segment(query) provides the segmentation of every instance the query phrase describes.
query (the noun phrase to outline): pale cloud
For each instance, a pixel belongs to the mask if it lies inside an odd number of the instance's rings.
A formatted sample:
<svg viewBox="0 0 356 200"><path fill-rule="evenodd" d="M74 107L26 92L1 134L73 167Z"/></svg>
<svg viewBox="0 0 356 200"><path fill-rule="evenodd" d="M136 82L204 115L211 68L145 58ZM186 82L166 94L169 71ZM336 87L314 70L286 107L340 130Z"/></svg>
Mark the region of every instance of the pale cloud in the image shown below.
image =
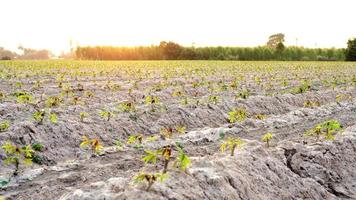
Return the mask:
<svg viewBox="0 0 356 200"><path fill-rule="evenodd" d="M310 47L345 47L347 39L356 36L354 9L356 5L356 0L301 0L297 1L283 0L182 0L132 0L128 1L110 0L0 0L0 15L1 19L0 38L0 46L15 49L20 43L26 47L39 48L48 48L58 52L69 49L69 40L72 39L81 45L144 45L157 44L162 40L171 40L186 45L194 43L198 46L252 46L263 45L270 34L281 32L286 34L287 45L295 45L298 37L298 45Z"/></svg>

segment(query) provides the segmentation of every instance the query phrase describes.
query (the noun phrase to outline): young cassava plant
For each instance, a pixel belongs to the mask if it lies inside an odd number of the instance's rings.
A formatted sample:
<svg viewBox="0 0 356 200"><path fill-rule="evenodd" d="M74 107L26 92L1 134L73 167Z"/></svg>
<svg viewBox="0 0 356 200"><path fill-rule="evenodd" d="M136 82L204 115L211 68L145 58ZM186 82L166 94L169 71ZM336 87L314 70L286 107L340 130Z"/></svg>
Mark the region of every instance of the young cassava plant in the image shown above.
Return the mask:
<svg viewBox="0 0 356 200"><path fill-rule="evenodd" d="M100 143L98 139L90 139L86 136L82 136L82 141L80 145L81 148L87 148L89 147L91 149L92 155L99 155L101 152L103 148L103 147Z"/></svg>
<svg viewBox="0 0 356 200"><path fill-rule="evenodd" d="M9 121L4 121L0 122L0 132L4 132L8 130L10 126L10 125Z"/></svg>
<svg viewBox="0 0 356 200"><path fill-rule="evenodd" d="M20 147L8 141L3 144L2 148L5 152L5 155L4 164L9 165L13 165L15 168L13 172L13 176L17 176L19 174L20 170L20 165L23 164L27 166L32 164L32 157L34 153L34 151L31 147L31 145Z"/></svg>
<svg viewBox="0 0 356 200"><path fill-rule="evenodd" d="M339 122L335 120L330 120L316 125L313 129L306 131L304 135L307 136L312 136L316 137L316 141L319 141L321 136L323 136L325 140L334 140L335 138L335 133L341 129L341 126Z"/></svg>
<svg viewBox="0 0 356 200"><path fill-rule="evenodd" d="M239 108L238 108L234 110L229 112L228 115L228 119L230 123L241 122L245 120L247 118L248 114L245 108L241 107Z"/></svg>
<svg viewBox="0 0 356 200"><path fill-rule="evenodd" d="M142 172L140 173L134 177L134 183L140 183L144 181L148 182L147 183L146 191L149 191L153 184L157 181L161 182L162 183L168 178L168 174L156 173L146 173Z"/></svg>
<svg viewBox="0 0 356 200"><path fill-rule="evenodd" d="M266 142L268 148L270 145L270 141L273 137L273 134L271 133L266 133L266 134L262 136L261 140L264 142Z"/></svg>
<svg viewBox="0 0 356 200"><path fill-rule="evenodd" d="M243 141L239 138L235 138L229 137L228 139L221 144L220 148L222 152L225 152L228 147L230 150L230 155L233 156L234 156L235 149L237 148L241 148L244 143L244 141Z"/></svg>

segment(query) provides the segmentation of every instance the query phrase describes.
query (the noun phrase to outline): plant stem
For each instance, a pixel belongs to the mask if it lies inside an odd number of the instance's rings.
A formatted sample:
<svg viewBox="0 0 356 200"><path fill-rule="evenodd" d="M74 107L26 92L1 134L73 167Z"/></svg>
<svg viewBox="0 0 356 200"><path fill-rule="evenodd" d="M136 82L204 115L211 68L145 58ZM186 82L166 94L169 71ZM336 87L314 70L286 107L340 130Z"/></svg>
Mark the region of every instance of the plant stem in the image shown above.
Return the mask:
<svg viewBox="0 0 356 200"><path fill-rule="evenodd" d="M231 156L234 156L234 152L236 147L236 144L234 144L231 150Z"/></svg>
<svg viewBox="0 0 356 200"><path fill-rule="evenodd" d="M163 173L162 171L163 174L167 173L168 167L168 166L170 159L165 159Z"/></svg>
<svg viewBox="0 0 356 200"><path fill-rule="evenodd" d="M153 181L149 181L148 184L147 189L146 187L146 191L150 191L149 190L153 184L154 182Z"/></svg>

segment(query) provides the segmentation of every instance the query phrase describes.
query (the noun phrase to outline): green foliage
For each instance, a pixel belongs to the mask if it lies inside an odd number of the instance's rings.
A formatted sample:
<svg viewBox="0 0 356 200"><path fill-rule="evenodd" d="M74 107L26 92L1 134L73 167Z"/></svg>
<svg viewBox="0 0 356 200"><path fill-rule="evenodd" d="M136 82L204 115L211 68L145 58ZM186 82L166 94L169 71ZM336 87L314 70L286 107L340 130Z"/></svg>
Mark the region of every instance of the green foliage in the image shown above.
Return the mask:
<svg viewBox="0 0 356 200"><path fill-rule="evenodd" d="M58 123L58 117L55 113L51 113L49 116L50 121L55 124Z"/></svg>
<svg viewBox="0 0 356 200"><path fill-rule="evenodd" d="M10 125L9 121L4 121L0 122L0 132L4 132L8 130L10 126Z"/></svg>
<svg viewBox="0 0 356 200"><path fill-rule="evenodd" d="M145 103L146 105L150 105L151 107L151 111L154 112L155 112L155 105L158 105L160 102L158 96L156 96L148 95L147 97L146 95Z"/></svg>
<svg viewBox="0 0 356 200"><path fill-rule="evenodd" d="M82 136L82 142L80 143L80 147L82 148L86 148L90 147L92 151L92 152L95 156L95 154L100 154L103 149L103 147L100 143L98 139L90 139L87 137L86 136Z"/></svg>
<svg viewBox="0 0 356 200"><path fill-rule="evenodd" d="M208 100L210 103L217 104L219 100L219 98L218 97L214 95L210 95L208 98Z"/></svg>
<svg viewBox="0 0 356 200"><path fill-rule="evenodd" d="M4 179L0 178L0 187L7 185L10 181L9 179ZM0 199L1 200L1 196Z"/></svg>
<svg viewBox="0 0 356 200"><path fill-rule="evenodd" d="M44 147L44 145L40 143L34 143L31 145L33 150L38 151L42 151Z"/></svg>
<svg viewBox="0 0 356 200"><path fill-rule="evenodd" d="M114 143L117 149L118 150L122 150L123 148L123 143L119 140L115 140Z"/></svg>
<svg viewBox="0 0 356 200"><path fill-rule="evenodd" d="M220 129L219 132L219 139L221 140L225 138L225 134L224 130Z"/></svg>
<svg viewBox="0 0 356 200"><path fill-rule="evenodd" d="M146 156L145 155L142 159L146 164L149 163L156 164L158 155L162 154L162 151L160 150L153 151L149 150L145 150Z"/></svg>
<svg viewBox="0 0 356 200"><path fill-rule="evenodd" d="M254 115L253 118L260 120L262 120L266 119L266 115L262 114L256 114L258 115Z"/></svg>
<svg viewBox="0 0 356 200"><path fill-rule="evenodd" d="M60 105L63 101L60 97L55 96L51 96L50 98L49 96L45 103L47 107L56 107Z"/></svg>
<svg viewBox="0 0 356 200"><path fill-rule="evenodd" d="M144 181L146 181L148 185L146 188L146 192L147 190L148 192L151 187L157 180L162 183L168 178L168 174L156 173L155 174L151 173L146 173L142 172L140 173L134 177L134 182L135 184L140 183Z"/></svg>
<svg viewBox="0 0 356 200"><path fill-rule="evenodd" d="M262 141L267 143L267 147L269 147L269 143L272 138L273 138L273 134L271 133L265 133L267 134L263 135L261 141L262 139Z"/></svg>
<svg viewBox="0 0 356 200"><path fill-rule="evenodd" d="M33 103L33 99L32 95L26 94L21 95L17 96L17 102L23 104L28 104Z"/></svg>
<svg viewBox="0 0 356 200"><path fill-rule="evenodd" d="M32 164L32 157L34 153L34 151L31 147L30 145L19 147L18 146L11 143L11 142L8 141L3 144L2 148L5 152L5 156L4 163L6 165L13 165L15 168L13 174L14 176L18 176L20 164L25 164L23 165L27 166Z"/></svg>
<svg viewBox="0 0 356 200"><path fill-rule="evenodd" d="M139 133L135 135L130 135L127 141L127 144L135 144L136 142L136 145L142 145L143 141L143 135Z"/></svg>
<svg viewBox="0 0 356 200"><path fill-rule="evenodd" d="M321 135L322 136L323 136L325 140L333 140L335 139L335 135L337 131L341 130L341 126L339 122L335 120L330 120L316 125L313 129L306 131L304 135L307 136L315 136L318 142Z"/></svg>
<svg viewBox="0 0 356 200"><path fill-rule="evenodd" d="M247 99L249 95L249 93L248 89L246 89L244 88L243 90L236 94L236 98L238 98Z"/></svg>
<svg viewBox="0 0 356 200"><path fill-rule="evenodd" d="M107 121L110 121L111 117L114 116L114 113L111 112L106 110L103 110L99 112L100 117L101 117L105 119L105 117Z"/></svg>
<svg viewBox="0 0 356 200"><path fill-rule="evenodd" d="M182 135L186 133L186 127L184 126L178 126L176 129L179 134Z"/></svg>
<svg viewBox="0 0 356 200"><path fill-rule="evenodd" d="M0 102L2 102L5 98L6 97L5 93L1 92L0 93ZM355 82L356 82L356 81L355 80Z"/></svg>
<svg viewBox="0 0 356 200"><path fill-rule="evenodd" d="M79 117L80 117L80 121L83 122L85 121L83 120L89 116L90 115L86 112L80 112Z"/></svg>
<svg viewBox="0 0 356 200"><path fill-rule="evenodd" d="M191 164L190 158L185 154L183 149L178 146L176 146L178 150L179 153L177 157L175 163L174 161L174 166L178 166L182 171L185 171L190 164Z"/></svg>
<svg viewBox="0 0 356 200"><path fill-rule="evenodd" d="M118 109L123 112L134 112L136 109L133 103L131 102L123 102L119 104Z"/></svg>
<svg viewBox="0 0 356 200"><path fill-rule="evenodd" d="M33 117L36 121L41 123L43 121L45 114L46 113L42 110L37 110L33 115Z"/></svg>
<svg viewBox="0 0 356 200"><path fill-rule="evenodd" d="M311 87L309 82L304 80L303 80L299 86L295 87L293 92L296 94L304 93L308 91Z"/></svg>
<svg viewBox="0 0 356 200"><path fill-rule="evenodd" d="M349 39L347 45L346 53L345 57L346 61L356 61L356 38L352 38L354 39Z"/></svg>
<svg viewBox="0 0 356 200"><path fill-rule="evenodd" d="M234 152L236 148L241 148L242 146L245 142L243 141L239 138L235 138L229 137L228 139L221 144L220 148L222 152L225 152L227 148L229 148L231 153L229 154L232 156L234 156Z"/></svg>
<svg viewBox="0 0 356 200"><path fill-rule="evenodd" d="M309 100L305 101L303 105L305 106L303 107L311 108L315 107L319 107L320 106L320 102L316 101L312 101Z"/></svg>
<svg viewBox="0 0 356 200"><path fill-rule="evenodd" d="M344 60L345 56L343 49L337 49L333 48L325 49L315 48L315 49L291 46L289 47L285 47L283 51L279 42L275 43L272 48L268 46L250 47L199 47L195 48L189 47L183 47L175 43L164 42L160 45L143 47L118 47L108 46L86 47L78 47L76 50L76 58L84 60L162 60L166 59L168 60L172 59L195 60L316 60L322 58L325 60ZM278 51L275 50L279 44Z"/></svg>
<svg viewBox="0 0 356 200"><path fill-rule="evenodd" d="M245 120L247 118L248 114L245 108L241 107L239 108L238 108L234 110L229 112L228 115L228 119L230 123L241 122Z"/></svg>

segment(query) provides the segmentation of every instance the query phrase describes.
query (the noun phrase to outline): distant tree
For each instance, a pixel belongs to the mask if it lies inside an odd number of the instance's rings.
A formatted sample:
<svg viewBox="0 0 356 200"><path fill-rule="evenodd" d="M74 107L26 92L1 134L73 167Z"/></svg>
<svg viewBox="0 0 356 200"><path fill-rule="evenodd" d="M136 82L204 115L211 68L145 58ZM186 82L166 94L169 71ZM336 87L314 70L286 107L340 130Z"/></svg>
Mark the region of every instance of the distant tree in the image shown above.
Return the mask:
<svg viewBox="0 0 356 200"><path fill-rule="evenodd" d="M5 49L2 47L0 47L0 59L3 60L11 60L13 59L18 55L15 53Z"/></svg>
<svg viewBox="0 0 356 200"><path fill-rule="evenodd" d="M169 41L171 42L167 42L163 41L161 42L160 43L159 48L161 49L165 58L166 59L170 60L174 60L178 59L183 50L183 47L176 43Z"/></svg>
<svg viewBox="0 0 356 200"><path fill-rule="evenodd" d="M24 48L23 46L19 46L18 49L22 51L23 51L22 55L19 55L18 59L49 59L52 55L52 54L49 50L43 49L44 50L39 50L28 48Z"/></svg>
<svg viewBox="0 0 356 200"><path fill-rule="evenodd" d="M356 61L356 38L352 38L354 39L349 39L347 44L348 46L346 50L346 52L345 57L346 61Z"/></svg>
<svg viewBox="0 0 356 200"><path fill-rule="evenodd" d="M284 44L282 43L284 43L285 39L284 40L285 35L282 33L277 33L279 34L274 34L270 36L268 42L267 41L267 46L273 48L277 49L277 47L281 47L283 44L283 49L284 48Z"/></svg>
<svg viewBox="0 0 356 200"><path fill-rule="evenodd" d="M281 42L277 44L276 49L277 52L283 52L283 51L285 48L284 44Z"/></svg>

